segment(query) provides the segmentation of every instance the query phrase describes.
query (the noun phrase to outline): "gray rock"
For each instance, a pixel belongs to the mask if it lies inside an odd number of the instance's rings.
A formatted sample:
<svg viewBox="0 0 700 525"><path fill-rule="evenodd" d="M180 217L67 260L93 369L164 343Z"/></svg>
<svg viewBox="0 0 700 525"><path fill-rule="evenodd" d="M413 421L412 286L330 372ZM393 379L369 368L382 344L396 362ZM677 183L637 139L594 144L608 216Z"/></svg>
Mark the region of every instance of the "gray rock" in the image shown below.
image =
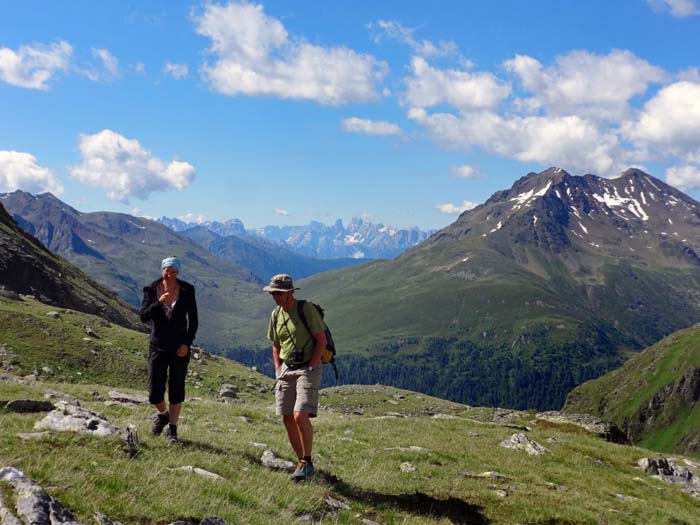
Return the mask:
<svg viewBox="0 0 700 525"><path fill-rule="evenodd" d="M100 338L99 336L90 326L86 325L85 324L84 329L85 333L90 337L99 339Z"/></svg>
<svg viewBox="0 0 700 525"><path fill-rule="evenodd" d="M224 480L224 478L219 475L198 467L188 466L184 466L182 467L172 468L168 468L165 470L174 471L180 471L184 472L191 473L210 479L215 480Z"/></svg>
<svg viewBox="0 0 700 525"><path fill-rule="evenodd" d="M98 525L122 525L122 523L118 521L109 519L108 517L103 514L99 512L95 512L93 515Z"/></svg>
<svg viewBox="0 0 700 525"><path fill-rule="evenodd" d="M400 470L405 473L412 473L416 471L417 469L412 463L408 462L405 462L400 465Z"/></svg>
<svg viewBox="0 0 700 525"><path fill-rule="evenodd" d="M119 429L105 419L102 415L83 408L77 405L68 403L64 401L59 401L55 409L51 412L43 419L37 422L34 426L34 430L46 430L68 431L91 434L96 436L103 437L115 435L119 434Z"/></svg>
<svg viewBox="0 0 700 525"><path fill-rule="evenodd" d="M670 484L678 485L685 492L697 499L700 499L700 477L697 472L700 470L700 464L688 460L684 460L684 465L679 465L677 460L673 458L642 458L637 463L638 467L647 473L657 477Z"/></svg>
<svg viewBox="0 0 700 525"><path fill-rule="evenodd" d="M463 477L472 478L477 478L495 480L501 480L505 481L511 479L506 476L498 472L492 471L486 471L481 473L477 473L465 472L461 474Z"/></svg>
<svg viewBox="0 0 700 525"><path fill-rule="evenodd" d="M145 395L123 393L115 390L109 390L108 395L111 400L123 403L129 403L137 405L142 404L148 404L148 399Z"/></svg>
<svg viewBox="0 0 700 525"><path fill-rule="evenodd" d="M262 465L268 468L272 469L288 471L295 471L296 466L293 462L280 458L270 449L266 449L263 453L261 457L261 461Z"/></svg>
<svg viewBox="0 0 700 525"><path fill-rule="evenodd" d="M588 414L568 413L564 413L556 411L548 411L536 414L536 418L542 420L554 423L575 425L608 441L621 444L629 444L627 437L623 431L613 423Z"/></svg>
<svg viewBox="0 0 700 525"><path fill-rule="evenodd" d="M46 438L51 436L51 432L45 431L44 432L28 433L18 433L17 436L24 441L42 439Z"/></svg>
<svg viewBox="0 0 700 525"><path fill-rule="evenodd" d="M432 416L433 419L439 419L452 420L461 419L457 416L447 414L439 413Z"/></svg>
<svg viewBox="0 0 700 525"><path fill-rule="evenodd" d="M5 514L2 518L2 525L21 523L33 525L83 525L73 519L73 515L57 501L46 493L40 486L29 479L20 471L12 467L0 468L0 480L8 482L11 486L16 504L16 517L3 504L1 512Z"/></svg>
<svg viewBox="0 0 700 525"><path fill-rule="evenodd" d="M21 399L14 399L6 402L4 407L6 411L17 413L27 413L46 412L55 409L54 404L48 401Z"/></svg>
<svg viewBox="0 0 700 525"><path fill-rule="evenodd" d="M360 522L364 525L380 525L379 523L367 518L362 518Z"/></svg>
<svg viewBox="0 0 700 525"><path fill-rule="evenodd" d="M54 319L60 319L60 315L59 312L55 311L50 311L45 314L45 315Z"/></svg>
<svg viewBox="0 0 700 525"><path fill-rule="evenodd" d="M506 498L508 496L508 492L506 490L502 489L497 489L493 491L495 495L502 498Z"/></svg>
<svg viewBox="0 0 700 525"><path fill-rule="evenodd" d="M43 366L41 369L42 372L47 375L54 375L54 371L49 367L47 366Z"/></svg>
<svg viewBox="0 0 700 525"><path fill-rule="evenodd" d="M392 451L411 452L415 452L419 453L424 452L430 453L430 450L419 446L410 446L408 447L390 447L383 449L386 451Z"/></svg>
<svg viewBox="0 0 700 525"><path fill-rule="evenodd" d="M199 525L227 525L226 521L219 517L215 516L211 516L211 517L204 518L200 523Z"/></svg>
<svg viewBox="0 0 700 525"><path fill-rule="evenodd" d="M219 397L223 399L237 399L238 395L238 386L231 384L222 384L219 390Z"/></svg>
<svg viewBox="0 0 700 525"><path fill-rule="evenodd" d="M12 513L12 511L5 503L2 496L2 494L0 491L0 524L5 525L22 525L18 518Z"/></svg>
<svg viewBox="0 0 700 525"><path fill-rule="evenodd" d="M506 448L524 451L531 455L552 454L547 448L540 445L536 442L525 435L525 434L520 433L513 435L509 438L501 442L499 446Z"/></svg>
<svg viewBox="0 0 700 525"><path fill-rule="evenodd" d="M614 496L620 500L622 501L633 502L639 502L644 501L640 499L632 496L622 495L624 494L615 493Z"/></svg>
<svg viewBox="0 0 700 525"><path fill-rule="evenodd" d="M326 496L325 500L329 508L330 512L336 512L342 510L350 510L351 507L347 504L341 501L330 496Z"/></svg>

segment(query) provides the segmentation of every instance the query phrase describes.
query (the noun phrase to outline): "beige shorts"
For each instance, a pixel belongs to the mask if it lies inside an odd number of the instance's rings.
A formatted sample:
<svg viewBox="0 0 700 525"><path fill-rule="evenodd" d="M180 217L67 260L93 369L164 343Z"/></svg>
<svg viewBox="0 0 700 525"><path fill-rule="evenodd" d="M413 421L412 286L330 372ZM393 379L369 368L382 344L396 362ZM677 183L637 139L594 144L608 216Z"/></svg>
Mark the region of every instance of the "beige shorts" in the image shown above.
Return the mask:
<svg viewBox="0 0 700 525"><path fill-rule="evenodd" d="M319 391L322 374L322 368L320 364L310 372L307 367L295 370L289 369L284 363L276 372L278 381L275 390L276 411L277 415L288 416L296 412L307 413L311 418L317 415L319 399Z"/></svg>

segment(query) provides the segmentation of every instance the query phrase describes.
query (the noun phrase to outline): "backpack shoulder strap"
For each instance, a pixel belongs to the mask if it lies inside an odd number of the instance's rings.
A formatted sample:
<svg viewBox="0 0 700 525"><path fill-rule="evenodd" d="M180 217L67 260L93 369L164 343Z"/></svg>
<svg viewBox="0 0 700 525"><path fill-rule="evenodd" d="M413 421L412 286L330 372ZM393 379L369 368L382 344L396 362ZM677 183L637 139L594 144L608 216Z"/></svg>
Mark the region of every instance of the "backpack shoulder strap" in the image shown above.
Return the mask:
<svg viewBox="0 0 700 525"><path fill-rule="evenodd" d="M276 335L277 331L277 322L281 307L277 306L274 311L273 316L273 327Z"/></svg>
<svg viewBox="0 0 700 525"><path fill-rule="evenodd" d="M297 300L297 312L304 326L309 333L313 338L313 334L311 334L311 330L309 325L304 311L304 307L307 301L305 300Z"/></svg>

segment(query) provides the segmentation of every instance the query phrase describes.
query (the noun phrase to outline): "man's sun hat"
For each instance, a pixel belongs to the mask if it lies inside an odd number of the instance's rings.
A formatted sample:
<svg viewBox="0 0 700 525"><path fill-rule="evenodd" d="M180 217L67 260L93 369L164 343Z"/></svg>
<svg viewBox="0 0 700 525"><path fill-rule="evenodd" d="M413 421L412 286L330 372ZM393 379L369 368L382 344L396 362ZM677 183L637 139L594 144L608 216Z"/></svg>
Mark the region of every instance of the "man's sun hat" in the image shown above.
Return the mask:
<svg viewBox="0 0 700 525"><path fill-rule="evenodd" d="M181 265L180 260L176 257L172 256L166 258L162 260L161 265L161 271L168 267L174 267L179 274L181 269Z"/></svg>
<svg viewBox="0 0 700 525"><path fill-rule="evenodd" d="M278 291L283 292L287 292L300 289L299 288L295 288L291 276L284 274L277 274L271 278L269 285L265 286L262 291L271 292Z"/></svg>

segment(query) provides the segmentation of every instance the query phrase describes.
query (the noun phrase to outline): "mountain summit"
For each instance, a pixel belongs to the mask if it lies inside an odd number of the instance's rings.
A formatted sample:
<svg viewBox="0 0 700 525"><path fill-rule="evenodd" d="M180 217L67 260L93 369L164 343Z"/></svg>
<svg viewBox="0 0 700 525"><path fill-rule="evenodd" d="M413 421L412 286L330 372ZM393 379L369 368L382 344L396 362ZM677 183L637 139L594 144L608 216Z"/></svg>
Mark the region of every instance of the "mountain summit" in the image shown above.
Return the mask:
<svg viewBox="0 0 700 525"><path fill-rule="evenodd" d="M677 263L679 258L692 267L700 263L696 250L700 245L700 233L696 230L700 222L700 205L688 196L639 169L629 169L614 179L604 179L594 175L572 176L560 168L551 168L541 173L531 173L517 181L510 190L496 193L484 204L461 215L455 223L441 232L447 236L478 235L499 238L507 236L515 245L534 246L557 254L569 248L626 257L636 253L639 259L644 259L657 252L652 258L665 257Z"/></svg>
<svg viewBox="0 0 700 525"><path fill-rule="evenodd" d="M510 189L497 192L483 204L462 214L455 222L391 261L382 261L305 280L303 290L324 303L338 343L353 350L357 359L349 371L351 381L382 382L424 391L473 404L549 408L560 406L571 387L620 365L631 351L639 351L674 331L692 325L700 316L700 205L690 197L638 169L629 169L613 180L590 175L574 176L557 167L519 178Z"/></svg>

